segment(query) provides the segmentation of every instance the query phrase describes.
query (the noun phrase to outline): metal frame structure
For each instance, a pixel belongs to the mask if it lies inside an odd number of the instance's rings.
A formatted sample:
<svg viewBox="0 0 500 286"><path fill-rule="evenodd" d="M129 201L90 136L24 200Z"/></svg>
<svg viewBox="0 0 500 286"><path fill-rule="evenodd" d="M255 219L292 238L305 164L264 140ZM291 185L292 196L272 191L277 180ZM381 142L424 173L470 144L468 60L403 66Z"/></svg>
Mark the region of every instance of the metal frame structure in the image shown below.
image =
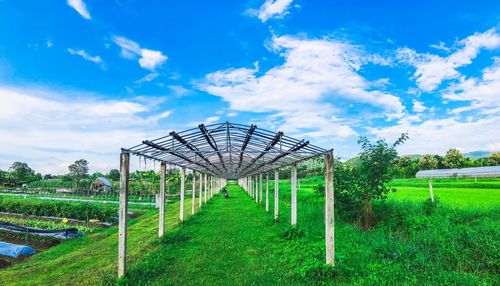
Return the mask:
<svg viewBox="0 0 500 286"><path fill-rule="evenodd" d="M227 122L208 125L201 124L196 128L178 132L172 131L169 135L152 140L145 140L140 144L122 151L149 159L194 170L219 177L232 180L261 173L291 165L306 159L325 154L332 151L315 146L304 140L298 140L287 136L282 132L273 132L259 128L255 125L246 125Z"/></svg>
<svg viewBox="0 0 500 286"><path fill-rule="evenodd" d="M207 125L201 124L196 128L179 132L171 131L169 135L152 140L144 140L141 144L128 148L122 148L120 158L120 182L118 256L118 277L126 274L128 193L130 158L130 154L161 163L161 178L159 208L160 213L158 235L163 237L165 230L165 172L167 164L180 167L182 175L188 169L192 169L192 204L191 213L195 214L196 208L195 201L198 197L198 208L203 206L202 195L206 205L208 193L210 198L222 188L228 180L237 180L239 185L260 205L262 198L262 175L266 173L266 212L269 212L269 171L274 171L274 218L279 221L279 169L291 165L291 224L295 226L297 222L297 163L321 155L325 157L325 233L326 263L333 265L335 256L334 245L334 221L333 150L328 150L315 146L304 140L298 140L287 136L282 132L274 132L259 128L255 125L246 125L227 122ZM184 221L185 176L181 175L181 180L179 221Z"/></svg>

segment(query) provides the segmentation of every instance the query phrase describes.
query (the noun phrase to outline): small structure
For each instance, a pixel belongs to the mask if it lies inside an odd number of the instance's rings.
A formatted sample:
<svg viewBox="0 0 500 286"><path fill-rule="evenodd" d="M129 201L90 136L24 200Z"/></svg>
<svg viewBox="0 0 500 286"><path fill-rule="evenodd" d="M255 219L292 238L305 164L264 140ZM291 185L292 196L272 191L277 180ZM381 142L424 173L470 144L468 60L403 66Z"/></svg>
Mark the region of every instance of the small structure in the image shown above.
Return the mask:
<svg viewBox="0 0 500 286"><path fill-rule="evenodd" d="M447 169L425 170L421 170L416 173L416 178L470 178L493 177L500 177L500 166L489 166L485 167L478 167L455 169Z"/></svg>
<svg viewBox="0 0 500 286"><path fill-rule="evenodd" d="M485 177L500 177L500 166L490 166L486 167L478 167L455 169L447 169L425 170L421 170L416 173L416 178L429 178L429 189L431 201L434 202L434 198L432 186L432 179L435 178L476 178L474 179Z"/></svg>
<svg viewBox="0 0 500 286"><path fill-rule="evenodd" d="M100 192L109 191L112 189L112 185L106 178L102 177L99 177L95 180L94 180L90 187L92 191L96 192Z"/></svg>

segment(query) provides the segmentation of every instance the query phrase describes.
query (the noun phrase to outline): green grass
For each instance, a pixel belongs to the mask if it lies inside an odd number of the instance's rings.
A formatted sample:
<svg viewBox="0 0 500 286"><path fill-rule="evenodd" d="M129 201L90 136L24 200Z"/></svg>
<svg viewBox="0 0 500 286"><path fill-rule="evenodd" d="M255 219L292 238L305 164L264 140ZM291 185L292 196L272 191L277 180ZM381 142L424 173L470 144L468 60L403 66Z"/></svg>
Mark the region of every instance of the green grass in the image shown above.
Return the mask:
<svg viewBox="0 0 500 286"><path fill-rule="evenodd" d="M500 214L499 209L480 211L456 211L443 207L436 208L410 202L377 202L374 207L377 214L378 224L372 231L363 231L341 214L337 214L336 233L336 267L324 266L324 247L323 198L311 190L317 180L304 180L299 193L298 214L299 228L295 229L289 227L289 181L280 182L280 199L281 221L278 223L240 189L233 184L228 187L231 198L226 200L218 196L200 213L176 231L170 233L161 242L157 250L132 266L127 278L119 282L131 285L440 285L492 285L499 281L500 257L499 233L498 226Z"/></svg>
<svg viewBox="0 0 500 286"><path fill-rule="evenodd" d="M434 178L433 181L433 187L454 188L467 188L469 189L474 188L491 189L495 189L500 190L500 178L478 178L477 180L473 178ZM420 179L412 178L410 179L394 179L392 182L388 183L388 186L401 187L428 187L429 179Z"/></svg>
<svg viewBox="0 0 500 286"><path fill-rule="evenodd" d="M0 285L111 285L115 283L117 270L117 226L109 229L102 229L82 238L65 241L54 247L35 255L26 261L0 271ZM158 210L150 210L140 217L129 221L128 244L128 258L130 263L137 261L143 257L146 253L154 250L158 244L157 230L158 226ZM178 226L179 203L167 205L166 212L167 230L172 230ZM191 199L185 201L185 217L190 215Z"/></svg>
<svg viewBox="0 0 500 286"><path fill-rule="evenodd" d="M142 217L130 221L129 236L130 273L118 284L145 285L496 285L500 279L500 206L494 192L483 188L451 190L448 196L440 192L441 186L434 189L441 203L436 206L427 204L424 196L411 199L418 187L410 186L407 192L395 193L386 202L374 202L377 225L370 231L361 231L350 214L336 212L336 267L324 266L324 199L312 189L323 178L313 177L302 180L298 196L298 229L290 228L290 182L280 181L280 221L276 223L268 213L236 185L229 185L230 200L218 195L180 227L176 226L178 214L177 204L167 205L167 235L161 240L156 239L157 225L157 211L146 212ZM0 272L0 285L44 285L51 284L72 285L76 284L91 285L112 284L116 283L117 229L111 228L78 240L68 241L39 254L26 261ZM474 192L487 195L470 198L456 194ZM274 200L272 181L270 187L270 199L271 213ZM470 200L479 201L478 207L462 204ZM190 212L190 202L186 201L186 214ZM489 196L490 204L482 203Z"/></svg>
<svg viewBox="0 0 500 286"><path fill-rule="evenodd" d="M450 207L455 207L463 209L472 208L482 209L493 208L498 208L500 205L500 189L462 188L451 188L433 187L434 196L438 198L441 203ZM401 201L407 200L417 202L422 202L430 198L429 189L428 187L397 187L398 191L390 194L389 198Z"/></svg>

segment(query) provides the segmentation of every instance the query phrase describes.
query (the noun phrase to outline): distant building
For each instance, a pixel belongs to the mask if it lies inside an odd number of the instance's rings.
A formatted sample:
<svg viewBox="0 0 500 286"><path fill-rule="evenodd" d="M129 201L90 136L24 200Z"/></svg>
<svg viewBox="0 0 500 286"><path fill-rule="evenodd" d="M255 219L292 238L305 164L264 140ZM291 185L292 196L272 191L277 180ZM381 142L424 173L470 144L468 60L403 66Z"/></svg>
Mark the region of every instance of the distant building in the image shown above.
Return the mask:
<svg viewBox="0 0 500 286"><path fill-rule="evenodd" d="M500 177L500 166L490 166L486 167L463 168L459 169L447 169L425 170L421 170L416 173L416 178L466 178L466 177L470 178L493 177Z"/></svg>
<svg viewBox="0 0 500 286"><path fill-rule="evenodd" d="M92 191L97 192L107 192L111 190L112 190L112 185L106 178L102 177L99 177L95 180L94 180L90 187Z"/></svg>

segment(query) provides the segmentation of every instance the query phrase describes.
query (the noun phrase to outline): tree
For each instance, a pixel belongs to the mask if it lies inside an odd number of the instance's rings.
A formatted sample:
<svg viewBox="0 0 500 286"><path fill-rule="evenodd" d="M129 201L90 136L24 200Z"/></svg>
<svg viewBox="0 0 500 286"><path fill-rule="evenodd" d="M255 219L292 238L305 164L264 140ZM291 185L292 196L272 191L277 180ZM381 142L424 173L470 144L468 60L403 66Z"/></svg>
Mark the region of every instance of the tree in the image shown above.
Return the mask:
<svg viewBox="0 0 500 286"><path fill-rule="evenodd" d="M366 137L360 137L358 141L362 148L362 152L359 155L359 166L355 166L349 171L352 175L351 182L342 191L353 204L361 208L361 217L362 227L365 229L371 228L373 221L372 199L385 199L390 191L395 191L395 188L386 187L386 184L392 180L394 176L394 165L397 159L397 154L396 147L405 142L408 138L407 134L403 133L394 143L390 145L383 140L379 140L372 144Z"/></svg>
<svg viewBox="0 0 500 286"><path fill-rule="evenodd" d="M490 166L500 166L500 152L497 152L497 153L490 154L492 155L488 158L488 162Z"/></svg>
<svg viewBox="0 0 500 286"><path fill-rule="evenodd" d="M35 175L35 171L29 167L27 163L21 162L14 162L9 169L9 173L10 172L15 183L19 185L20 184L27 183L33 180Z"/></svg>
<svg viewBox="0 0 500 286"><path fill-rule="evenodd" d="M108 174L108 178L114 181L119 181L120 177L120 173L119 170L115 169L111 169Z"/></svg>
<svg viewBox="0 0 500 286"><path fill-rule="evenodd" d="M463 167L465 163L465 159L463 155L460 151L455 148L452 148L447 151L445 156L444 159L444 165L449 168L459 168Z"/></svg>
<svg viewBox="0 0 500 286"><path fill-rule="evenodd" d="M78 184L80 180L88 176L89 167L88 166L88 161L84 159L81 159L76 161L72 164L68 166L69 171L69 175L75 182L75 189L78 189Z"/></svg>
<svg viewBox="0 0 500 286"><path fill-rule="evenodd" d="M2 183L6 181L7 179L7 172L0 169L0 183Z"/></svg>
<svg viewBox="0 0 500 286"><path fill-rule="evenodd" d="M430 170L437 169L438 165L438 161L436 157L432 155L428 154L426 154L422 156L419 161L419 166L420 170Z"/></svg>

